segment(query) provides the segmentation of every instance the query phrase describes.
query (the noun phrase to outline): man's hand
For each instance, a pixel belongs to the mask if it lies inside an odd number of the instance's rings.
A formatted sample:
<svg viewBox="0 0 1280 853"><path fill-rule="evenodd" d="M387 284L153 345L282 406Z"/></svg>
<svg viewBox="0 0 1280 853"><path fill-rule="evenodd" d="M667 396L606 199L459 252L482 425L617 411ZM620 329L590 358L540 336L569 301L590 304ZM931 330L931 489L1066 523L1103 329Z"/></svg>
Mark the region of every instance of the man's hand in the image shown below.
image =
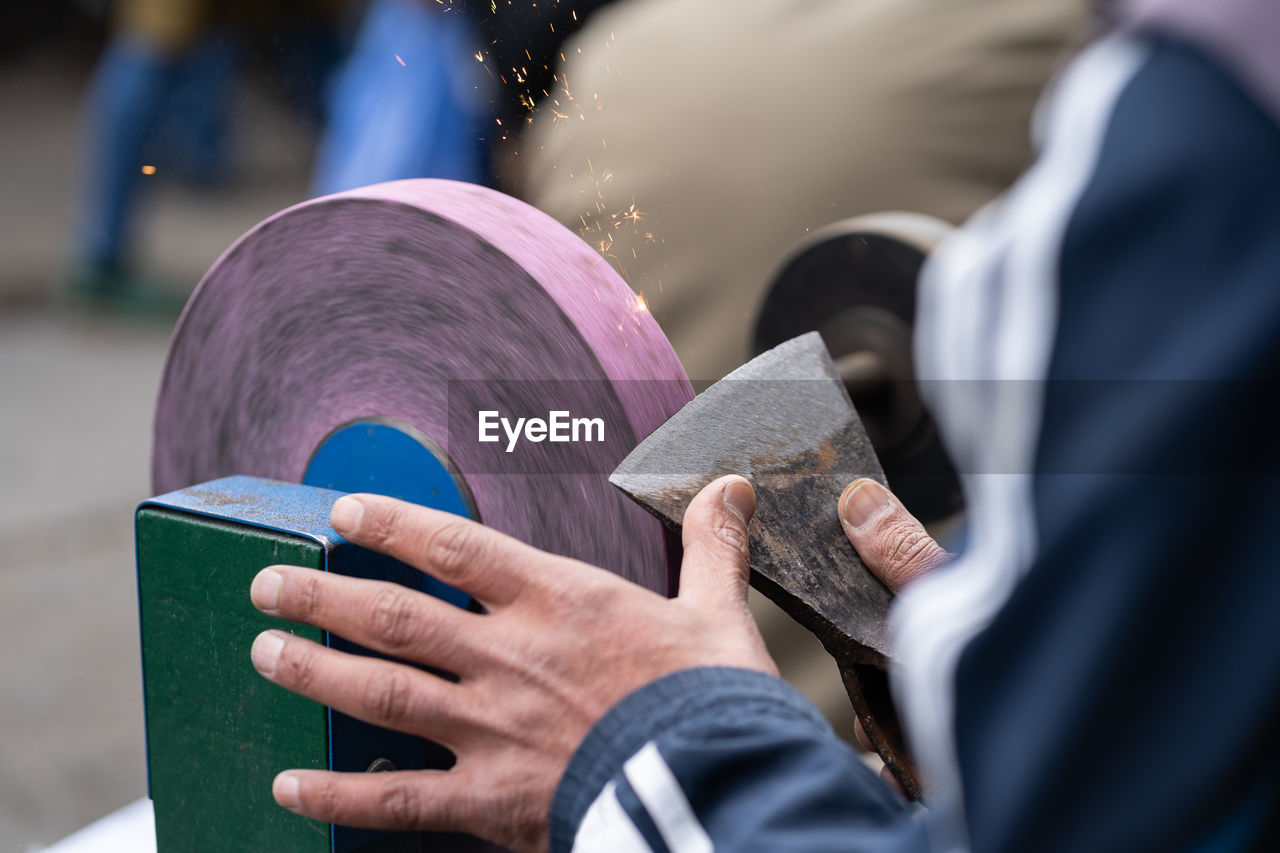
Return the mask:
<svg viewBox="0 0 1280 853"><path fill-rule="evenodd" d="M839 500L838 511L844 530L867 567L895 594L908 584L946 562L951 557L925 530L923 526L885 487L870 479L860 479L847 486ZM862 748L871 753L873 748L860 723L855 718L854 725L855 736ZM881 779L901 793L902 789L887 768L881 768Z"/></svg>
<svg viewBox="0 0 1280 853"><path fill-rule="evenodd" d="M870 479L860 479L847 486L839 499L838 512L846 534L868 568L895 594L914 580L948 561L950 556L925 530L923 526L884 486Z"/></svg>
<svg viewBox="0 0 1280 853"><path fill-rule="evenodd" d="M428 738L451 749L458 759L453 769L341 774L315 770L287 770L276 777L272 793L281 806L319 820L372 828L465 831L523 851L547 849L550 800L570 757L595 721L631 691L672 672L699 666L732 666L777 674L747 608L748 550L747 525L756 508L753 489L742 477L725 477L707 486L689 505L683 524L684 557L678 597L669 600L594 567L540 551L469 520L384 497L363 495L340 498L330 515L334 528L350 541L386 553L474 596L487 612L475 614L394 584L354 579L296 567L276 566L263 570L252 583L251 599L264 613L321 627L369 648L458 675L457 684L403 664L341 653L277 630L263 632L252 645L252 661L260 673L277 684L362 720Z"/></svg>

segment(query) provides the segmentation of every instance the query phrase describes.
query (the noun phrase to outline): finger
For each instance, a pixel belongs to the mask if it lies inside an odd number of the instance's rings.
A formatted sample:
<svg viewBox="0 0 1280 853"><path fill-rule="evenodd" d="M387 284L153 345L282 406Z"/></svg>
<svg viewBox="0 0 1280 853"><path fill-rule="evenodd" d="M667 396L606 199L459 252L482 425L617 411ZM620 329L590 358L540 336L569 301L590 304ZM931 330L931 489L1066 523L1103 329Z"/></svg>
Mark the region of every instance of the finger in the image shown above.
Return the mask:
<svg viewBox="0 0 1280 853"><path fill-rule="evenodd" d="M923 527L884 486L872 480L860 479L849 485L841 496L839 503L839 513L845 532L869 569L895 593L910 582L947 561L948 555L928 534Z"/></svg>
<svg viewBox="0 0 1280 853"><path fill-rule="evenodd" d="M290 811L321 821L356 827L391 830L461 830L466 820L464 798L460 796L456 771L422 770L375 773L340 773L312 770L288 770L278 775L273 782L272 793L277 803Z"/></svg>
<svg viewBox="0 0 1280 853"><path fill-rule="evenodd" d="M252 663L259 673L277 685L363 721L434 740L449 746L457 741L459 733L472 727L463 709L462 691L459 686L406 665L380 659L343 653L279 630L269 630L258 635L251 649Z"/></svg>
<svg viewBox="0 0 1280 853"><path fill-rule="evenodd" d="M681 570L679 595L702 604L719 604L745 608L749 575L748 525L755 511L755 494L751 483L741 476L732 475L718 479L703 488L686 509L682 524L684 555Z"/></svg>
<svg viewBox="0 0 1280 853"><path fill-rule="evenodd" d="M367 648L412 661L438 666L461 676L475 659L483 617L398 584L353 578L299 567L272 566L259 572L250 586L250 597L257 608L267 614L324 628Z"/></svg>
<svg viewBox="0 0 1280 853"><path fill-rule="evenodd" d="M348 540L392 556L474 596L486 605L502 605L514 600L527 578L558 574L562 568L554 558L513 538L459 516L377 495L347 495L336 501L331 511L330 520L335 529Z"/></svg>

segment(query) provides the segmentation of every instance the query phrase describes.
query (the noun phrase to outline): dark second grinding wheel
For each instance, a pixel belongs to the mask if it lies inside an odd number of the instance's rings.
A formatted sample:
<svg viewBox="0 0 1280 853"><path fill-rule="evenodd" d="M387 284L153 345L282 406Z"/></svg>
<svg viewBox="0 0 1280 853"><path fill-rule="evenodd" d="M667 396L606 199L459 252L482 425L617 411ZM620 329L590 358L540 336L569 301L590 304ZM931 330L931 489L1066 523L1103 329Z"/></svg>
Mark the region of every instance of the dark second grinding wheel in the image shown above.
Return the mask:
<svg viewBox="0 0 1280 853"><path fill-rule="evenodd" d="M758 312L752 343L756 355L805 332L820 331L862 420L894 492L917 517L926 522L950 516L963 506L959 483L932 420L922 404L912 359L912 334L916 303L916 282L926 256L951 227L939 220L918 214L886 213L852 218L824 228L795 247L781 265Z"/></svg>
<svg viewBox="0 0 1280 853"><path fill-rule="evenodd" d="M670 592L675 571L668 564L669 544L659 523L607 483L609 473L638 442L692 397L692 390L668 342L632 291L585 243L543 213L495 191L449 181L415 180L380 185L302 203L262 222L231 247L202 279L175 330L158 400L153 457L153 483L158 494L227 475L246 474L347 490L380 491L454 509L543 549L597 564L657 591ZM558 410L584 422L579 441L542 440L530 433L512 447L497 418L550 420ZM492 412L490 440L483 439L485 412Z"/></svg>

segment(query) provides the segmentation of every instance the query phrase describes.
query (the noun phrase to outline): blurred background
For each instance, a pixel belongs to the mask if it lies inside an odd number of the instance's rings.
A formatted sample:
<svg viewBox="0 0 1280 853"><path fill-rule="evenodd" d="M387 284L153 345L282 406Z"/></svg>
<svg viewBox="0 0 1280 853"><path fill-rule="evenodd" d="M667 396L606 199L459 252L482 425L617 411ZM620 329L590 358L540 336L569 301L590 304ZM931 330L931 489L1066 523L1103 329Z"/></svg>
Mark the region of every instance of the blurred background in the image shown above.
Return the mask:
<svg viewBox="0 0 1280 853"><path fill-rule="evenodd" d="M150 420L166 345L176 310L205 269L245 229L271 212L307 197L316 138L315 120L291 103L298 98L284 83L268 37L245 42L233 83L225 92L222 150L211 155L203 175L182 170L181 163L195 158L183 140L155 141L120 167L144 183L131 220L129 270L101 269L99 275L137 275L131 302L95 299L84 247L76 236L85 203L89 88L120 11L101 3L50 0L38 3L5 2L0 8L0 441L0 495L9 509L0 522L0 851L36 850L146 793L131 508L149 495Z"/></svg>
<svg viewBox="0 0 1280 853"><path fill-rule="evenodd" d="M7 507L0 525L0 851L38 850L145 794L145 762L131 519L135 504L149 496L150 423L168 336L183 302L218 254L260 219L311 196L399 177L444 177L494 185L550 213L594 246L648 302L695 382L714 380L747 358L753 318L779 261L806 234L851 216L908 209L958 223L1012 181L1030 157L1027 128L1037 94L1083 31L1088 0L579 0L270 0L9 0L0 4L0 492ZM759 599L753 605L783 669L847 733L851 715L833 665L812 639Z"/></svg>

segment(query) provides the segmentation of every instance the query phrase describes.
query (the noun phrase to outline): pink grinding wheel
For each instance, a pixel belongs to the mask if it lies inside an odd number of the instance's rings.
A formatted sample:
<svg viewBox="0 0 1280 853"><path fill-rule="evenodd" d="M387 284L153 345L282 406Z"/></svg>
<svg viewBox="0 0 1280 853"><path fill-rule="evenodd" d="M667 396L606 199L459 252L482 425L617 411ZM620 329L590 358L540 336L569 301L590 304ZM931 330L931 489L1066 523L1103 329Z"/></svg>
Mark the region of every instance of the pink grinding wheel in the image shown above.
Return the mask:
<svg viewBox="0 0 1280 853"><path fill-rule="evenodd" d="M158 494L235 473L299 482L313 452L334 429L362 418L403 424L431 439L462 475L482 522L538 547L590 562L657 591L669 591L672 575L661 524L607 483L608 473L639 442L692 397L692 389L666 338L626 284L578 237L529 205L483 187L441 180L411 180L372 186L299 204L263 221L228 249L201 280L175 329L158 399L153 448L153 482ZM519 416L545 416L549 407L598 416L606 424L605 441L562 445L525 443L517 454L476 440L476 414L481 407Z"/></svg>

